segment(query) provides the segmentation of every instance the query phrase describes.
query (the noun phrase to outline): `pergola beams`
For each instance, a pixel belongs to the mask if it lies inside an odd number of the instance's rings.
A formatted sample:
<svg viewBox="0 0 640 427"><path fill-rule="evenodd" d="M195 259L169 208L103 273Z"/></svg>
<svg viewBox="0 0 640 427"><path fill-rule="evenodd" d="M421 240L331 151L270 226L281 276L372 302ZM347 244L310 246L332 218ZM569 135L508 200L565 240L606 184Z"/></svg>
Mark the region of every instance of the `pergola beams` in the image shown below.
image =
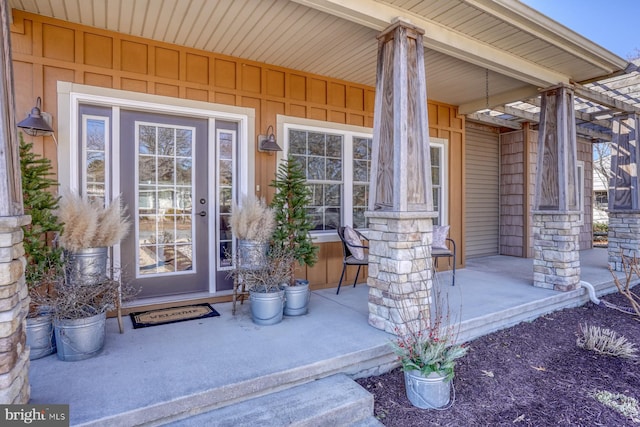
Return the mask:
<svg viewBox="0 0 640 427"><path fill-rule="evenodd" d="M582 136L598 140L610 141L612 137L611 133L586 126L590 124L611 131L613 118L609 119L598 119L597 117L607 114L613 116L620 113L625 114L640 114L640 108L624 102L607 95L578 84L573 84L572 87L577 98L593 102L602 108L607 108L590 113L574 109L574 113L576 121L576 133ZM488 112L475 112L466 114L467 119L481 122L496 126L505 127L512 129L521 129L521 122L525 121L533 123L540 123L540 113L529 111L506 103L502 105L494 105L490 107L492 111L496 111L517 118L513 120L493 115ZM522 101L529 105L540 107L540 97L534 97ZM465 109L472 107L470 103L464 106ZM513 98L510 102L518 101Z"/></svg>

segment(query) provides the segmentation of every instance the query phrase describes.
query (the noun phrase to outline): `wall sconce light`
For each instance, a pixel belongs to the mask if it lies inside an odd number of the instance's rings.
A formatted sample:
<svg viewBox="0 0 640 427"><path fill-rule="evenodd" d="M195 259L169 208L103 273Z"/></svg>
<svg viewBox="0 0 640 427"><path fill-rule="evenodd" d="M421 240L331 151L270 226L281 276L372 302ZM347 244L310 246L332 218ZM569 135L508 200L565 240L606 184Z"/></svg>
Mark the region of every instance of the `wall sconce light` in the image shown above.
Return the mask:
<svg viewBox="0 0 640 427"><path fill-rule="evenodd" d="M267 135L258 135L258 150L261 152L267 152L282 151L282 148L277 144L275 136L273 130L273 126L269 125L267 129Z"/></svg>
<svg viewBox="0 0 640 427"><path fill-rule="evenodd" d="M37 97L36 106L31 111L27 118L18 123L17 127L22 128L26 134L33 136L45 136L53 134L53 129L42 116L41 109L41 98Z"/></svg>

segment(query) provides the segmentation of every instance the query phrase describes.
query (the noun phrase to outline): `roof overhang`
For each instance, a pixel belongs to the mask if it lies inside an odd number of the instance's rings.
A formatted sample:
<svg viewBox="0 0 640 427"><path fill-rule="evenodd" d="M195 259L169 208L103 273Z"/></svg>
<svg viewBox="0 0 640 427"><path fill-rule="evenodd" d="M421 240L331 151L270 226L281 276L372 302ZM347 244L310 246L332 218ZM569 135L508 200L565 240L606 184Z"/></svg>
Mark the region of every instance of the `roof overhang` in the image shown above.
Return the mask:
<svg viewBox="0 0 640 427"><path fill-rule="evenodd" d="M8 0L11 7L29 12L103 29L266 63L372 86L376 79L377 34L398 18L402 18L425 30L424 42L428 94L430 99L459 106L462 113L532 97L538 89L559 84L597 79L618 73L626 68L627 62L525 5L515 0L436 0L408 2L401 0L94 0L90 2L71 0Z"/></svg>

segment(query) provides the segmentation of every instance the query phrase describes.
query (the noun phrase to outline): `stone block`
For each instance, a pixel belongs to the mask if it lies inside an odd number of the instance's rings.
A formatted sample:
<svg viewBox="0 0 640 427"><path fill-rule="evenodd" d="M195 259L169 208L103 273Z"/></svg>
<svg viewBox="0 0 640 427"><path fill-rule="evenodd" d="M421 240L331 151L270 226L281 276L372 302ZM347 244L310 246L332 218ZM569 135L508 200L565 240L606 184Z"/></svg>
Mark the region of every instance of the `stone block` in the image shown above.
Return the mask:
<svg viewBox="0 0 640 427"><path fill-rule="evenodd" d="M378 275L379 269L379 264L375 263L371 264L371 262L368 266L368 274L371 278L371 276L375 277Z"/></svg>
<svg viewBox="0 0 640 427"><path fill-rule="evenodd" d="M7 263L0 263L0 286L7 285L12 283L17 282L24 273L24 265L22 260L18 259Z"/></svg>
<svg viewBox="0 0 640 427"><path fill-rule="evenodd" d="M18 258L15 254L15 244L14 246L6 247L0 247L0 261L1 263L5 263L10 262L15 259Z"/></svg>
<svg viewBox="0 0 640 427"><path fill-rule="evenodd" d="M541 280L539 281L534 279L534 286L547 289L554 289L554 285L547 282L545 281L547 280Z"/></svg>

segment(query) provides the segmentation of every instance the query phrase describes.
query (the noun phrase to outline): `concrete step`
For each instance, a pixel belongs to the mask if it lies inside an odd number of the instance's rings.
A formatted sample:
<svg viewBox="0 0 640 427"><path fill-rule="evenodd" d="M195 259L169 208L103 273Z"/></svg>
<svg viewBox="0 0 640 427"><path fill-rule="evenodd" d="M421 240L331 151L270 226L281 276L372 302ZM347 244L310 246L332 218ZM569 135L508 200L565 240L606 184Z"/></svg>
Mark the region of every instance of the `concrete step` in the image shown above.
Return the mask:
<svg viewBox="0 0 640 427"><path fill-rule="evenodd" d="M176 427L200 427L205 426L228 427L256 426L267 427L293 426L298 427L329 426L349 426L366 427L383 426L380 422L373 417L373 396L363 388L344 374L337 374L294 387L192 416L188 418L171 422L167 424Z"/></svg>

